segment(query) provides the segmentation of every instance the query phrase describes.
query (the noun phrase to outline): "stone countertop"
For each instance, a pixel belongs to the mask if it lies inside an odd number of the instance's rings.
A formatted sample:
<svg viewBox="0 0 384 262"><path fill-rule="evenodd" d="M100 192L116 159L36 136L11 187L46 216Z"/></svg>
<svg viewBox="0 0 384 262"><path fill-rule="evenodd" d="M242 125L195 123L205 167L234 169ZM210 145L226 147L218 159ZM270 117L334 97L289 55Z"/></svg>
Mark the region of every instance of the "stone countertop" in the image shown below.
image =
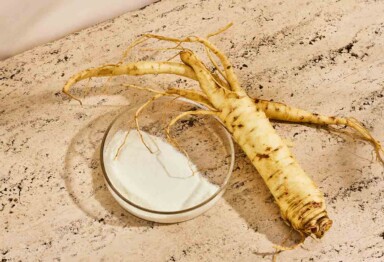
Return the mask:
<svg viewBox="0 0 384 262"><path fill-rule="evenodd" d="M239 1L212 1L162 0L144 9L127 14L0 62L0 227L0 257L5 261L32 261L103 260L122 261L271 261L272 243L280 243L291 233L280 218L279 211L265 185L249 162L239 150L234 173L226 193L216 206L198 218L180 224L164 225L143 221L124 211L113 199L107 190L103 180L99 160L100 143L107 125L126 105L140 102L147 95L124 90L122 83L127 82L149 86L192 86L192 82L185 83L174 76L148 77L137 78L125 77L113 78L107 84L103 78L77 84L75 93L84 97L84 107L60 94L61 89L68 77L82 69L118 61L128 43L140 34L146 32L179 37L189 35L206 35L231 21L235 23L232 29L212 39L231 59L242 85L252 96L279 101L323 114L352 116L361 120L376 137L384 141L384 3L380 1ZM280 261L382 261L384 257L384 169L374 158L372 147L367 143L311 126L276 124L276 128L280 134L294 143L293 150L299 161L325 194L329 213L335 224L322 240L307 239L302 248L280 254ZM133 57L143 56L143 51L133 51ZM148 59L165 55L147 54Z"/></svg>

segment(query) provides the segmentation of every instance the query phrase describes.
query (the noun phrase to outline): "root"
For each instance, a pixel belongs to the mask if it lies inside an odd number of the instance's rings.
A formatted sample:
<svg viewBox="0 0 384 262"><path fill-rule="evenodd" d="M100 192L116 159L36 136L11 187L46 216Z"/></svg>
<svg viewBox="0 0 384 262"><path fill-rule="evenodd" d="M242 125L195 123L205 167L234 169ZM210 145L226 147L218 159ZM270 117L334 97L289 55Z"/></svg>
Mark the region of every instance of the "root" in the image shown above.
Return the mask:
<svg viewBox="0 0 384 262"><path fill-rule="evenodd" d="M291 107L281 103L258 99L255 99L255 102L258 107L265 112L268 118L274 120L298 123L304 123L320 125L324 126L329 125L342 125L347 126L351 128L357 132L361 138L369 142L374 146L377 158L380 162L384 164L384 151L379 141L376 140L371 134L359 121L352 117L348 118L336 117L330 116L326 116L313 113L297 108ZM336 132L340 132L340 130L334 129Z"/></svg>
<svg viewBox="0 0 384 262"><path fill-rule="evenodd" d="M211 74L213 80L218 86L227 91L231 92L230 88L229 90L228 87L227 83L223 84L223 83L219 77L219 76Z"/></svg>
<svg viewBox="0 0 384 262"><path fill-rule="evenodd" d="M177 96L185 98L202 105L208 108L213 111L216 111L213 106L208 99L204 94L198 91L194 90L190 90L174 88L170 88L164 91L160 91L147 87L143 87L129 84L125 84L124 86L137 89L142 90L148 91L157 94L161 94L170 96L173 95L177 95Z"/></svg>
<svg viewBox="0 0 384 262"><path fill-rule="evenodd" d="M159 48L143 48L139 50L142 51L161 51L176 50L182 50L186 49L182 47L178 47L179 45L178 43L175 47L171 47Z"/></svg>
<svg viewBox="0 0 384 262"><path fill-rule="evenodd" d="M213 36L219 35L220 34L224 32L229 29L229 28L233 26L233 22L228 23L225 27L224 25L224 27L219 29L218 31L208 34L206 37L208 39Z"/></svg>
<svg viewBox="0 0 384 262"><path fill-rule="evenodd" d="M187 65L191 67L195 70L196 76L200 84L200 87L207 96L208 98L215 107L222 104L223 98L227 98L229 94L233 93L235 97L239 97L239 94L233 91L228 91L227 89L219 87L218 86L212 74L205 66L201 61L193 52L189 50L184 51L180 52L180 57L183 62Z"/></svg>
<svg viewBox="0 0 384 262"><path fill-rule="evenodd" d="M216 69L225 80L226 80L227 84L229 84L229 82L226 75L219 67L216 62L213 58L211 54L210 48L209 50L205 45L205 50L209 59ZM224 27L213 33L211 33L206 36L207 40L211 37L215 36L222 33L230 28L233 24L231 21L229 24Z"/></svg>
<svg viewBox="0 0 384 262"><path fill-rule="evenodd" d="M225 73L225 72L222 71L212 56L210 51L206 46L205 49L207 55L209 59L213 65L214 67L225 80L227 84L228 83L229 84L227 77Z"/></svg>
<svg viewBox="0 0 384 262"><path fill-rule="evenodd" d="M277 256L282 252L296 249L300 247L304 242L306 238L303 234L299 232L301 236L301 238L299 242L291 246L284 246L285 242L289 239L290 236L287 236L282 243L282 245L276 245L272 246L274 247L276 251L274 252L272 257L272 261L275 262L277 261Z"/></svg>
<svg viewBox="0 0 384 262"><path fill-rule="evenodd" d="M178 43L177 45L173 47L157 48L144 48L139 50L144 51L164 51L173 50L177 50L181 51L186 49L182 46L181 47L181 43ZM173 59L178 56L178 53L176 53L176 54L165 60L168 61L169 61Z"/></svg>
<svg viewBox="0 0 384 262"><path fill-rule="evenodd" d="M186 98L193 101L203 105L210 109L213 108L209 101L204 95L197 91L190 90L186 90L171 88L164 92L156 90L151 88L138 86L134 85L127 84L124 86L128 87L151 92L157 94L152 97L139 107L135 113L135 121L136 129L139 135L142 142L151 154L156 154L159 150L158 146L154 143L158 149L156 151L152 151L145 141L139 126L138 118L140 113L149 105L157 99L166 96L170 96L175 95ZM194 175L195 171L192 167L191 161L187 153L168 133L167 135L167 139L172 141L176 145L180 151L182 151L187 158L192 172ZM128 137L130 130L125 136L123 143L119 147L115 156L114 159L117 159ZM167 128L169 129L175 123L173 123ZM167 174L169 172L166 170Z"/></svg>
<svg viewBox="0 0 384 262"><path fill-rule="evenodd" d="M133 75L162 74L172 74L190 78L195 80L196 76L194 72L190 67L180 63L172 62L142 62L129 63L124 65L120 64L105 65L100 67L87 69L80 72L74 75L67 81L62 90L63 93L82 104L81 100L70 93L70 90L73 85L82 80L94 77L116 76L123 75Z"/></svg>
<svg viewBox="0 0 384 262"><path fill-rule="evenodd" d="M118 64L122 64L124 61L128 56L133 48L138 45L148 40L148 39L144 37L140 37L132 42L124 52L121 59L119 60ZM104 82L103 89L104 87L103 92L105 92L107 88L106 87L107 83L112 79L112 76L110 76L107 80L105 84Z"/></svg>
<svg viewBox="0 0 384 262"><path fill-rule="evenodd" d="M379 141L376 140L371 134L357 119L353 118L347 118L346 121L347 121L346 125L352 128L358 132L364 139L368 141L374 146L376 154L377 160L379 160L383 165L384 163L384 151Z"/></svg>
<svg viewBox="0 0 384 262"><path fill-rule="evenodd" d="M182 118L189 115L217 115L218 113L216 112L204 110L198 110L194 111L189 111L183 112L171 120L166 128L166 135L169 142L174 145L187 157L190 168L194 176L195 172L192 166L192 161L191 161L189 156L185 149L183 149L177 141L177 140L173 138L170 134L170 128L178 121Z"/></svg>
<svg viewBox="0 0 384 262"><path fill-rule="evenodd" d="M123 142L119 147L115 155L114 159L115 161L118 157L123 147L126 143L128 137L130 133L130 130L128 130L127 134L126 134Z"/></svg>
<svg viewBox="0 0 384 262"><path fill-rule="evenodd" d="M143 87L135 85L129 84L124 84L125 88L126 87L134 88L140 90L148 91L152 93L158 94L162 94L165 95L166 93L162 91L160 91L147 87Z"/></svg>
<svg viewBox="0 0 384 262"><path fill-rule="evenodd" d="M190 100L203 105L210 109L214 110L210 104L209 100L202 94L200 92L191 90L186 90L171 88L165 91L159 91L148 87L144 87L128 84L123 85L130 88L148 91L157 94L152 97L139 107L135 113L135 121L136 129L139 134L141 140L148 150L153 154L157 152L153 152L144 140L144 138L140 129L139 122L138 118L140 113L149 105L156 100L164 96L170 96L175 95L186 98ZM115 159L117 158L122 147L125 144L128 134L127 134L122 145L120 146L116 155L115 154Z"/></svg>
<svg viewBox="0 0 384 262"><path fill-rule="evenodd" d="M137 119L140 113L143 109L157 98L153 99L154 97L151 98L151 99L147 101L148 104L143 107L143 104L142 107L139 113L138 111L140 108L136 111L135 116L136 128L140 136L141 140L148 150L152 153L152 152L149 147L144 141L143 137L138 125L138 121ZM128 84L123 85L130 88L135 88L135 89L148 91L156 94L159 95L159 98L164 95L166 95L165 93L157 90L146 87L144 87ZM119 146L119 147L114 158L116 160L118 157L122 149L125 144L127 139L130 132L130 129L125 136L123 143Z"/></svg>
<svg viewBox="0 0 384 262"><path fill-rule="evenodd" d="M221 62L224 69L223 75L229 84L232 90L240 93L245 95L245 92L240 86L236 76L233 70L233 67L228 58L214 45L206 39L195 36L190 36L182 39L162 36L153 34L146 34L143 36L150 38L166 41L179 43L186 42L198 42L202 44L218 57ZM219 30L219 31L207 36L212 36L217 34L225 30L231 26L229 25L223 29Z"/></svg>
<svg viewBox="0 0 384 262"><path fill-rule="evenodd" d="M109 77L121 75L170 74L186 77L199 81L200 87L204 94L195 91L178 89L159 90L131 85L125 86L148 91L155 94L137 109L134 115L135 126L141 141L150 153L155 155L160 160L159 148L152 136L149 137L155 145L150 147L145 140L139 125L139 116L142 111L155 100L164 96L181 96L203 105L208 109L184 112L173 118L165 128L166 139L187 157L189 166L193 176L197 170L193 164L187 152L170 133L171 127L179 120L188 115L212 115L220 117L226 127L257 169L274 196L282 213L282 217L288 221L290 226L299 232L302 238L299 243L289 246L279 245L273 246L276 250L273 259L281 252L298 248L304 243L306 236L321 238L332 225L332 221L328 218L323 195L319 189L298 164L287 146L283 143L266 117L276 120L323 125L345 125L351 128L364 139L373 144L378 158L384 165L384 152L381 145L362 124L353 118L328 117L308 112L297 108L293 108L280 103L255 99L255 105L240 85L232 65L227 56L207 39L223 32L232 26L231 22L230 24L214 33L209 34L204 38L193 36L182 38L174 38L151 34L145 34L131 43L125 51L121 59L117 64L107 65L82 71L70 78L63 88L64 93L82 104L80 99L70 94L70 88L79 81L93 77ZM183 63L168 62L151 62L145 61L123 64L133 48L150 39L154 39L176 43L176 47L171 47L155 49L143 49L148 51L181 50L178 54ZM211 72L197 56L190 50L184 48L181 43L196 43L202 45L210 61L217 72ZM125 136L123 144L117 149L115 160L119 155L129 135L129 131ZM166 168L163 164L164 170L170 175Z"/></svg>
<svg viewBox="0 0 384 262"><path fill-rule="evenodd" d="M205 95L198 91L193 90L179 89L174 88L170 88L166 90L166 93L171 95L173 94L186 98L202 105L206 107L212 111L217 111Z"/></svg>
<svg viewBox="0 0 384 262"><path fill-rule="evenodd" d="M142 110L145 108L154 101L159 98L164 96L166 94L157 94L148 100L138 108L138 109L135 113L135 119L136 129L139 135L142 142L149 151L152 155L153 154L159 151L159 149L156 144L155 144L157 148L157 151L152 151L150 147L148 146L144 140L142 133L140 130L138 119L138 117Z"/></svg>
<svg viewBox="0 0 384 262"><path fill-rule="evenodd" d="M68 92L70 91L62 90L63 93L72 99L78 102L79 102L80 106L83 106L83 104L81 100L81 99L76 96L75 96L70 93Z"/></svg>
<svg viewBox="0 0 384 262"><path fill-rule="evenodd" d="M274 245L274 249L275 248L277 252L287 251L289 250L293 250L301 246L304 242L306 238L303 234L301 234L301 238L299 242L291 246L278 245ZM288 238L282 243L284 244Z"/></svg>
<svg viewBox="0 0 384 262"><path fill-rule="evenodd" d="M118 63L118 64L122 64L124 61L129 55L132 49L138 45L143 43L144 42L148 40L148 38L142 36L138 38L131 43L124 52L122 56L122 57Z"/></svg>

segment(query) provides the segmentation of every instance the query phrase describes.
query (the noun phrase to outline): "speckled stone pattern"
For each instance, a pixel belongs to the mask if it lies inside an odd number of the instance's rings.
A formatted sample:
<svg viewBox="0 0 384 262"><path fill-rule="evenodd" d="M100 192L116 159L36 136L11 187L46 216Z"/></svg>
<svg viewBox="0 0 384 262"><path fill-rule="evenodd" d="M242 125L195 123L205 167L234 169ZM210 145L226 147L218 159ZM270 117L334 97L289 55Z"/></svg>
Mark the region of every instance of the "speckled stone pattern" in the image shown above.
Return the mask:
<svg viewBox="0 0 384 262"><path fill-rule="evenodd" d="M377 138L384 142L384 1L310 1L296 0L280 1L162 0L144 9L127 14L0 62L0 227L0 257L5 261L69 261L73 260L138 261L271 261L274 242L280 245L287 236L289 245L299 238L281 220L279 211L263 181L239 149L233 177L223 199L204 215L185 223L164 225L144 221L129 214L116 203L106 189L100 168L99 153L102 136L111 120L127 105L142 102L149 94L129 91L121 85L126 82L156 88L197 86L191 81L185 81L175 76L122 77L80 82L73 92L83 98L83 107L62 95L60 91L67 78L82 69L119 61L124 50L133 39L142 33L154 33L178 37L197 34L203 36L233 21L233 28L211 40L230 57L241 83L251 96L278 101L324 114L352 116L361 120ZM293 151L301 164L325 194L329 213L334 222L332 229L319 241L308 238L301 249L280 253L279 261L384 261L384 169L375 159L371 146L344 134L310 126L276 123L275 127L282 136L294 142ZM173 56L173 51L151 52L135 50L130 59L165 59ZM146 46L163 47L171 44L151 41Z"/></svg>

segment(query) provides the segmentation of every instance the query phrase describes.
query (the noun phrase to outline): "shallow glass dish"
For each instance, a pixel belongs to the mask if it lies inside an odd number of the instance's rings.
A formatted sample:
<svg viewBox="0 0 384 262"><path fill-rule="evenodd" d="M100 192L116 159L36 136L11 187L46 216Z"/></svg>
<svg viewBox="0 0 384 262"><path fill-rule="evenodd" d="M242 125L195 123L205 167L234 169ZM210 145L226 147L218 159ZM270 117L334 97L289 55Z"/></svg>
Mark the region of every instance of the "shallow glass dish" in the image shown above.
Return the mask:
<svg viewBox="0 0 384 262"><path fill-rule="evenodd" d="M216 117L209 115L189 115L182 118L173 125L170 132L173 143L167 138L165 130L171 120L182 112L203 109L200 105L182 98L166 97L155 100L142 111L138 117L141 133L137 132L135 121L135 114L140 105L133 106L116 117L106 131L101 148L101 165L108 189L121 206L134 215L146 220L163 223L174 223L189 220L203 213L213 206L220 198L224 192L231 176L234 162L234 149L231 136Z"/></svg>

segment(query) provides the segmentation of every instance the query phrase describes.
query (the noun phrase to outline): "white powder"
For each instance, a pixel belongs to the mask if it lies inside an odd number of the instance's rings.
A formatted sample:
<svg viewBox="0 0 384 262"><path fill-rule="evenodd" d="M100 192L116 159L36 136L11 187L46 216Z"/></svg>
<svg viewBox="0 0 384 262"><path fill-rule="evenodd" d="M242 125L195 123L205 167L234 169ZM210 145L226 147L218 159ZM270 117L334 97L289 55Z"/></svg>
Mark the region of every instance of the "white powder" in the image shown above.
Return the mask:
<svg viewBox="0 0 384 262"><path fill-rule="evenodd" d="M192 207L202 202L210 197L219 190L218 186L210 183L197 172L192 175L192 170L196 170L195 166L189 162L186 156L178 151L171 145L162 139L142 132L145 142L155 153L152 155L142 142L137 131L132 129L129 133L125 143L116 159L114 159L119 148L124 142L127 132L118 131L112 138L104 150L104 163L105 169L112 183L119 191L125 197L134 203L145 208L158 211L178 211Z"/></svg>

